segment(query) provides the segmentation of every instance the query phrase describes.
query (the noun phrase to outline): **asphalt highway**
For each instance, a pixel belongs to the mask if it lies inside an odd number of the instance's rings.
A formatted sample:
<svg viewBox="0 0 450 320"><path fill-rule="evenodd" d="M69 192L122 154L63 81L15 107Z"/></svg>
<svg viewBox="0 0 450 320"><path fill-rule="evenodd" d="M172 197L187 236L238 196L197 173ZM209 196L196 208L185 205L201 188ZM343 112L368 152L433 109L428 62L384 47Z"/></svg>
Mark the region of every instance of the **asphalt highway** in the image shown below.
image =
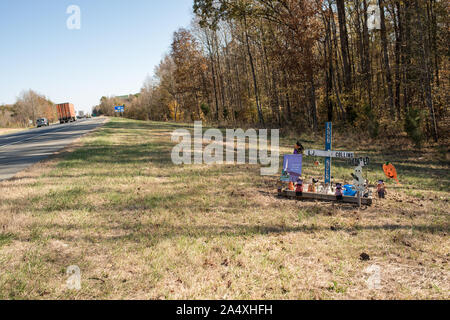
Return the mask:
<svg viewBox="0 0 450 320"><path fill-rule="evenodd" d="M82 120L72 123L33 129L7 135L0 136L0 181L12 178L19 172L45 159L69 145L78 138L92 131L103 124L107 120L104 118L91 118L93 119Z"/></svg>

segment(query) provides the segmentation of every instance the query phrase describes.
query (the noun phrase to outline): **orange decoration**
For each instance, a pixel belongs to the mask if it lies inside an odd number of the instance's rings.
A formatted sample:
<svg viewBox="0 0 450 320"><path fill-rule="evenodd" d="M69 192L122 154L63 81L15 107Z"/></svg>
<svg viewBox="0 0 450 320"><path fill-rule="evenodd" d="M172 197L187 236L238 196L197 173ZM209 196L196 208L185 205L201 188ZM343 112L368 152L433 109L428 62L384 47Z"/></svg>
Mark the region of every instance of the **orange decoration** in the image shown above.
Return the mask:
<svg viewBox="0 0 450 320"><path fill-rule="evenodd" d="M396 180L398 184L400 184L398 178L396 168L391 163L387 163L383 165L383 170L385 174L388 178Z"/></svg>
<svg viewBox="0 0 450 320"><path fill-rule="evenodd" d="M294 185L294 183L293 182L289 182L289 189L290 191L294 191L295 190Z"/></svg>

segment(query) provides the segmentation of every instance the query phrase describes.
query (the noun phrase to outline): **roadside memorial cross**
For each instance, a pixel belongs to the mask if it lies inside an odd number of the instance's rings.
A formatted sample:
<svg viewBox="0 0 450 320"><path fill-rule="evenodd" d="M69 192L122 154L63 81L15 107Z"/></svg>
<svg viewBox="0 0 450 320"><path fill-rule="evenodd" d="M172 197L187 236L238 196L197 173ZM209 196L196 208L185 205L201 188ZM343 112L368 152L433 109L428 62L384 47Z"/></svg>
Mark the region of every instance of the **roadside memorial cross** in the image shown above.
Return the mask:
<svg viewBox="0 0 450 320"><path fill-rule="evenodd" d="M325 169L324 184L331 184L331 172L332 158L345 159L354 159L355 157L354 152L338 151L332 151L332 123L327 121L326 125L325 146L325 150L305 150L305 156L316 157L322 157L326 158L325 161Z"/></svg>
<svg viewBox="0 0 450 320"><path fill-rule="evenodd" d="M305 150L302 155L285 155L282 175L279 181L293 183L296 179L301 177L302 173L302 156L317 157L321 157L325 158L325 182L326 188L322 190L331 189L331 166L333 158L346 160L356 168L353 175L354 183L352 187L357 194L357 199L352 196L344 196L342 200L347 203L357 203L360 208L362 204L368 205L372 205L372 198L369 196L363 198L363 193L365 190L365 181L362 174L363 167L368 166L371 160L367 157L362 157L356 158L354 152L340 151L332 151L332 123L328 122L326 125L325 146L325 150ZM293 188L292 189L283 191L281 186L278 190L279 196L298 199L309 199L329 201L337 201L336 195L331 195L326 192L324 194L313 192L304 193L299 197Z"/></svg>

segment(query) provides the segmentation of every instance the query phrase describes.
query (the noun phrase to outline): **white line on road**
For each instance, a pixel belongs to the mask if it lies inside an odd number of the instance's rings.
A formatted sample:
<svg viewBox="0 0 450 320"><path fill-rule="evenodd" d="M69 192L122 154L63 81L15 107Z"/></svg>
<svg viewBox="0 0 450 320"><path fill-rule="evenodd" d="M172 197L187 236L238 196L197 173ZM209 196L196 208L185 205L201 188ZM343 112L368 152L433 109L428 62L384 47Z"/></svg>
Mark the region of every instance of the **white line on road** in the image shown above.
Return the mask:
<svg viewBox="0 0 450 320"><path fill-rule="evenodd" d="M38 135L28 138L18 141L1 146L0 145L0 149L2 149L8 146L9 146L21 143L22 142L30 140L43 136L57 132L61 131L62 130L67 129L67 126L65 126L60 129L54 130L53 131ZM79 123L72 124L71 127L74 126L75 126L81 123L85 123L83 122L77 122Z"/></svg>

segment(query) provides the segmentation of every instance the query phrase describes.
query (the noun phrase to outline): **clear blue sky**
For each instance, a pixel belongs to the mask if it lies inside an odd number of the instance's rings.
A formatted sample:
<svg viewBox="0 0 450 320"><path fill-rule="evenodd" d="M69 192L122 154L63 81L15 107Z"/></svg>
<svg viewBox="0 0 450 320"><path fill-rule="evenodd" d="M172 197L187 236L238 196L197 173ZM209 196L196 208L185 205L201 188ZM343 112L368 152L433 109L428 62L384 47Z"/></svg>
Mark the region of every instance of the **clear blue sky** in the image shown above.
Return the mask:
<svg viewBox="0 0 450 320"><path fill-rule="evenodd" d="M179 28L189 26L192 16L192 0L23 0L0 0L0 104L12 104L23 90L32 89L46 96L56 103L73 102L78 110L90 111L93 106L99 103L100 96L121 95L139 92L147 75L153 76L154 68L169 49L173 32ZM69 16L66 12L69 5L78 5L81 10L81 30L69 30L65 24Z"/></svg>

